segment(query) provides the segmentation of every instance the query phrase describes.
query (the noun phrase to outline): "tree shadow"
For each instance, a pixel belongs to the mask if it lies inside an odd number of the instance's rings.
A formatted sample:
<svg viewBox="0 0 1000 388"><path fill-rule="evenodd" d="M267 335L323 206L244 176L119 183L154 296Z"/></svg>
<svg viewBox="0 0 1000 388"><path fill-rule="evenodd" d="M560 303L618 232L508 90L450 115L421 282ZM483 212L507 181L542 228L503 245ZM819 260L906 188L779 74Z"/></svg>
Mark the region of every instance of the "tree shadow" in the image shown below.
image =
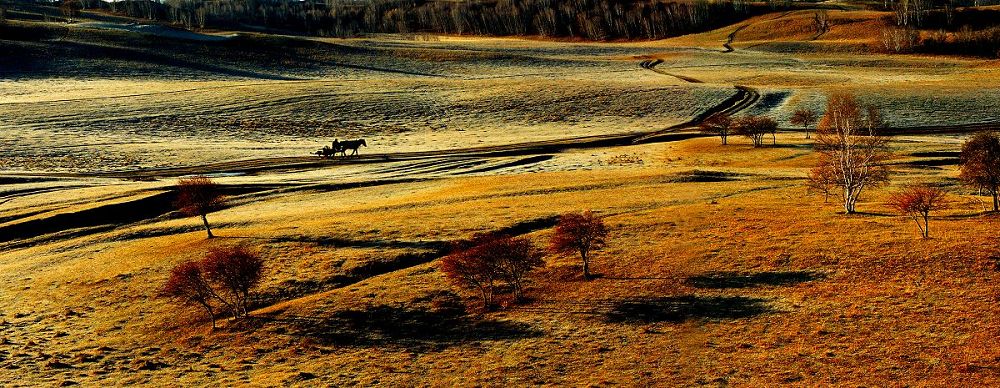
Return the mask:
<svg viewBox="0 0 1000 388"><path fill-rule="evenodd" d="M823 278L823 274L807 271L782 271L772 272L747 273L735 272L713 272L690 277L687 279L686 283L696 288L711 289L719 289L748 288L762 286L783 286L812 281Z"/></svg>
<svg viewBox="0 0 1000 388"><path fill-rule="evenodd" d="M613 307L606 315L607 321L614 322L648 323L663 322L682 322L695 319L738 319L754 317L775 312L764 299L739 296L708 296L687 295L683 296L667 297L648 300L623 302Z"/></svg>
<svg viewBox="0 0 1000 388"><path fill-rule="evenodd" d="M311 338L324 345L369 347L396 346L413 349L438 350L459 344L483 341L507 341L541 336L543 332L525 323L493 320L480 320L456 310L435 311L424 309L411 309L389 306L379 306L361 310L350 310L340 311L326 317L310 317L300 316L271 320L288 322L291 334Z"/></svg>
<svg viewBox="0 0 1000 388"><path fill-rule="evenodd" d="M308 243L323 247L342 248L383 248L406 249L422 249L433 250L442 254L450 248L450 242L437 240L423 241L381 240L377 239L373 240L363 240L326 236L316 236L295 235L291 236L264 237L256 236L219 236L224 238L266 241L272 243Z"/></svg>
<svg viewBox="0 0 1000 388"><path fill-rule="evenodd" d="M857 211L853 213L847 213L843 211L839 211L838 214L847 216L868 217L893 217L897 215L887 213L875 212L871 212Z"/></svg>
<svg viewBox="0 0 1000 388"><path fill-rule="evenodd" d="M784 143L778 144L767 144L765 140L764 147L771 148L795 149L809 150L813 148L813 144L788 144Z"/></svg>

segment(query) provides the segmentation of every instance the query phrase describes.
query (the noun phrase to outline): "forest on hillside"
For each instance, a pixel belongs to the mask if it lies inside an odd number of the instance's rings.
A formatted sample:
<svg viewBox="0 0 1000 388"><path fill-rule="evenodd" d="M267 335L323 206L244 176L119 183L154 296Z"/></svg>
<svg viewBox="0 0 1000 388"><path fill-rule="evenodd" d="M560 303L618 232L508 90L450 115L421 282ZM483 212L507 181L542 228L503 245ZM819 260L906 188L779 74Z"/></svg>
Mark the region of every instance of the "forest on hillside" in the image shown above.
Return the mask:
<svg viewBox="0 0 1000 388"><path fill-rule="evenodd" d="M66 0L36 4L59 5L65 17L73 17L83 11L99 9L115 14L171 23L191 28L267 29L299 34L346 37L370 33L435 33L465 35L515 36L532 36L602 40L658 39L716 28L756 15L789 7L785 4L723 0L715 1L693 0L518 0L455 1L389 0L358 1L350 0L293 0L189 0L139 1Z"/></svg>
<svg viewBox="0 0 1000 388"><path fill-rule="evenodd" d="M210 28L271 31L292 34L345 37L374 33L423 33L490 36L532 36L600 41L613 40L651 40L704 31L732 24L750 17L776 11L840 6L782 0L752 1L737 0L365 0L70 0L6 0L0 0L0 18L11 5L57 6L63 17L71 19L88 10L178 25L189 29ZM992 45L978 45L983 40L994 41L998 21L995 9L966 8L990 3L997 0L884 0L879 2L857 4L874 10L891 11L889 19L901 29L888 35L895 45L916 52L924 39L928 41L926 51L945 51L956 49L955 42L971 42L992 55L996 53ZM916 31L920 29L939 33L922 39ZM945 31L962 32L961 36Z"/></svg>

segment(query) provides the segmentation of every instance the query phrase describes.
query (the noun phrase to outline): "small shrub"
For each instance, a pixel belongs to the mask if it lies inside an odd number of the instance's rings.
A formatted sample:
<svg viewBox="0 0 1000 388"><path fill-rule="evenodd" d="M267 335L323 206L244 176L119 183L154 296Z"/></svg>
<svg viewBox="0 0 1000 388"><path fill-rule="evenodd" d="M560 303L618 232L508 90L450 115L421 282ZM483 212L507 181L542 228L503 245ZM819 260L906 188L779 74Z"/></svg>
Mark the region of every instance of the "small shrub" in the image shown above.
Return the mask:
<svg viewBox="0 0 1000 388"><path fill-rule="evenodd" d="M929 237L929 223L930 213L937 210L943 209L945 206L944 200L946 195L945 191L939 188L927 186L912 186L893 194L890 198L889 205L898 211L912 218L916 223L924 239Z"/></svg>
<svg viewBox="0 0 1000 388"><path fill-rule="evenodd" d="M171 274L163 288L162 293L168 297L174 298L182 304L191 305L197 305L205 309L211 320L213 329L216 328L216 313L215 302L221 300L206 280L198 262L191 261L179 264L171 270Z"/></svg>

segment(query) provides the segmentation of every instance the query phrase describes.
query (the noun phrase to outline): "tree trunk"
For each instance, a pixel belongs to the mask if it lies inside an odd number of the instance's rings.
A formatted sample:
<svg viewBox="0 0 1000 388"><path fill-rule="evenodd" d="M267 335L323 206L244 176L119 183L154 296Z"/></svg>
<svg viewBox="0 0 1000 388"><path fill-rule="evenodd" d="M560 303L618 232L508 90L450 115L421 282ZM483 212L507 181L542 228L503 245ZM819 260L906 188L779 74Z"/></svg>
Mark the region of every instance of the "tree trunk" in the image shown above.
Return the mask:
<svg viewBox="0 0 1000 388"><path fill-rule="evenodd" d="M721 135L722 143L722 145L727 145L727 136L725 135Z"/></svg>
<svg viewBox="0 0 1000 388"><path fill-rule="evenodd" d="M845 188L844 199L844 208L847 214L853 214L855 211L855 205L852 197L852 192L849 188Z"/></svg>
<svg viewBox="0 0 1000 388"><path fill-rule="evenodd" d="M993 199L993 211L995 212L1000 211L1000 198L998 198L998 192L997 188L994 188L991 192Z"/></svg>
<svg viewBox="0 0 1000 388"><path fill-rule="evenodd" d="M583 271L584 279L590 281L591 277L589 269L589 258L587 252L583 251L581 251L581 256L583 263Z"/></svg>
<svg viewBox="0 0 1000 388"><path fill-rule="evenodd" d="M214 236L212 232L209 224L207 220L207 215L202 213L201 217L203 221L203 223L207 232L207 238L212 239L210 238L214 238Z"/></svg>
<svg viewBox="0 0 1000 388"><path fill-rule="evenodd" d="M924 217L924 222L923 235L924 239L929 238L929 215L925 214Z"/></svg>
<svg viewBox="0 0 1000 388"><path fill-rule="evenodd" d="M206 310L210 317L212 325L212 329L214 330L217 328L215 315L213 310L209 304L206 303L202 305Z"/></svg>

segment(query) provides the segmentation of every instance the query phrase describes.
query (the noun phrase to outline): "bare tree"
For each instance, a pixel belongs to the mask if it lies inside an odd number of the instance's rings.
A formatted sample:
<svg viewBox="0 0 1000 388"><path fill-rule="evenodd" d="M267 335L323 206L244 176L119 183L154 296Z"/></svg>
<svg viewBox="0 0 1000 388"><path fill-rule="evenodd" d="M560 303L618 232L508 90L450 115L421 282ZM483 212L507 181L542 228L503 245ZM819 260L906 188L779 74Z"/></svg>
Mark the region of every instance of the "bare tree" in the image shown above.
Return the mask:
<svg viewBox="0 0 1000 388"><path fill-rule="evenodd" d="M733 121L730 116L723 114L717 114L711 116L702 122L700 125L701 132L714 135L719 136L723 145L726 145L732 130Z"/></svg>
<svg viewBox="0 0 1000 388"><path fill-rule="evenodd" d="M1000 135L994 132L979 132L974 135L963 144L961 156L960 179L966 184L977 188L990 194L993 199L993 211L1000 211Z"/></svg>
<svg viewBox="0 0 1000 388"><path fill-rule="evenodd" d="M809 128L817 121L817 115L815 111L804 108L800 108L795 111L791 117L790 122L794 125L801 126L804 130L806 139L810 139L810 133Z"/></svg>
<svg viewBox="0 0 1000 388"><path fill-rule="evenodd" d="M852 94L835 94L829 98L826 111L819 125L817 132L815 149L820 153L819 164L811 171L810 178L824 181L811 183L820 186L834 182L842 191L843 207L848 214L855 213L857 202L864 189L883 185L888 182L890 171L885 162L892 156L887 145L888 139L879 133L885 125L880 111L872 106L862 106Z"/></svg>
<svg viewBox="0 0 1000 388"><path fill-rule="evenodd" d="M741 135L750 139L755 147L761 147L763 143L763 139L766 134L772 134L774 144L776 144L776 138L777 122L772 119L765 116L757 116L753 115L742 117L736 120L733 125L733 133Z"/></svg>
<svg viewBox="0 0 1000 388"><path fill-rule="evenodd" d="M577 253L581 257L584 278L588 280L591 278L590 265L591 252L603 248L605 245L608 232L604 222L590 211L586 211L582 213L569 213L561 216L558 224L550 242L550 250L556 253Z"/></svg>
<svg viewBox="0 0 1000 388"><path fill-rule="evenodd" d="M212 212L219 210L224 206L224 198L221 193L220 186L207 177L194 177L192 178L184 178L179 180L177 186L179 193L175 205L181 212L190 216L199 216L202 220L207 233L209 239L214 237L207 219L207 215Z"/></svg>
<svg viewBox="0 0 1000 388"><path fill-rule="evenodd" d="M826 10L820 10L815 12L813 22L813 26L815 30L816 34L813 39L815 39L829 31L830 25L829 16Z"/></svg>
<svg viewBox="0 0 1000 388"><path fill-rule="evenodd" d="M835 191L839 191L839 185L835 170L831 165L820 165L810 171L807 183L807 191L824 194L824 203L828 203L830 197Z"/></svg>
<svg viewBox="0 0 1000 388"><path fill-rule="evenodd" d="M912 218L916 223L924 239L929 237L929 223L930 213L945 208L945 191L939 188L927 186L912 186L893 194L889 200L889 205L900 212Z"/></svg>

